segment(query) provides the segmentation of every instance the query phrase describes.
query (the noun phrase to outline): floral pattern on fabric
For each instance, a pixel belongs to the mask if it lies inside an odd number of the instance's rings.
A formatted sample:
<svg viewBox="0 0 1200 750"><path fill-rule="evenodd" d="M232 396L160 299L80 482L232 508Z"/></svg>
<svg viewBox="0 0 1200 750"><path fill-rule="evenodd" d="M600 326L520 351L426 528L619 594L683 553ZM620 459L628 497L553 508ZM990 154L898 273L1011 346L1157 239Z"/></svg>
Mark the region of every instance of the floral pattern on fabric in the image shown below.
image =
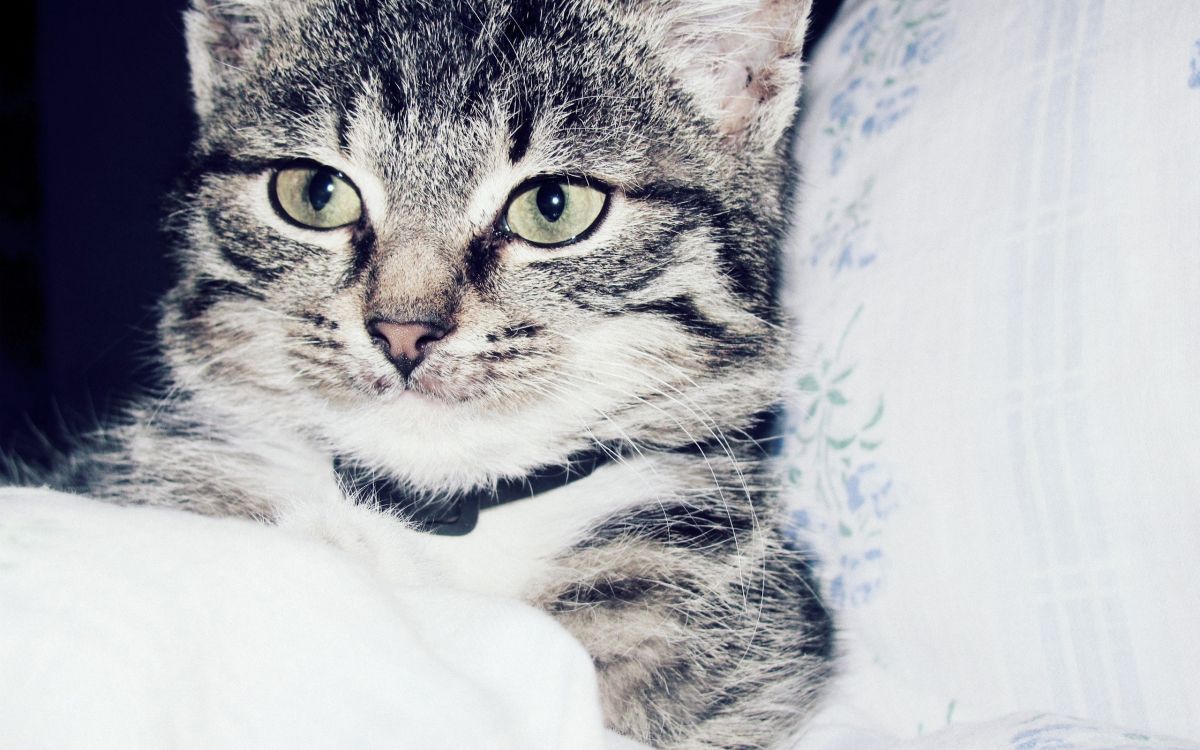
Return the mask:
<svg viewBox="0 0 1200 750"><path fill-rule="evenodd" d="M885 462L876 454L883 441L879 429L886 413L883 396L856 392L854 377L857 365L846 361L844 346L863 310L861 305L852 317L831 352L819 347L814 354L814 367L798 376L799 399L792 407L792 421L785 440L785 480L796 494L809 500L792 514L797 537L836 540L830 549L821 550L822 572L830 602L839 607L858 606L867 603L882 583L885 554L881 541L884 521L897 506L892 477Z"/></svg>
<svg viewBox="0 0 1200 750"><path fill-rule="evenodd" d="M1200 89L1200 38L1194 44L1193 51L1193 55L1190 61L1190 75L1188 81L1189 88Z"/></svg>
<svg viewBox="0 0 1200 750"><path fill-rule="evenodd" d="M839 55L850 58L843 86L832 98L824 133L836 142L831 151L830 173L836 175L856 142L876 137L888 131L909 112L919 94L921 73L924 67L940 55L949 35L946 18L949 0L891 0L866 6L846 23L849 28L837 42Z"/></svg>
<svg viewBox="0 0 1200 750"><path fill-rule="evenodd" d="M1041 715L1028 720L1016 728L1010 739L1012 750L1114 750L1192 750L1193 745L1176 744L1168 739L1135 732L1125 732L1070 718Z"/></svg>
<svg viewBox="0 0 1200 750"><path fill-rule="evenodd" d="M854 200L844 203L837 199L832 200L826 212L820 229L811 236L805 248L807 255L802 261L807 267L831 269L835 275L845 271L867 268L878 259L878 243L869 235L871 195L874 187L874 179L868 179Z"/></svg>

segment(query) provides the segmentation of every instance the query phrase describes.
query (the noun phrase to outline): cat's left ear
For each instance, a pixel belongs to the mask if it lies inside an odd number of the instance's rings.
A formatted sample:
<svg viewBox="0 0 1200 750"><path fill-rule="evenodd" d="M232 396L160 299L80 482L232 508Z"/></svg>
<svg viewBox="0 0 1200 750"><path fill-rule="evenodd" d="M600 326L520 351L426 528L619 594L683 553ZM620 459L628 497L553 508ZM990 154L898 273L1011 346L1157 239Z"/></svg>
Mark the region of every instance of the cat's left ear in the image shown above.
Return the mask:
<svg viewBox="0 0 1200 750"><path fill-rule="evenodd" d="M743 147L758 147L769 151L776 148L793 119L802 79L801 53L812 0L658 0L648 5L655 8L661 39L659 44L673 73L705 115L714 120L720 132Z"/></svg>
<svg viewBox="0 0 1200 750"><path fill-rule="evenodd" d="M266 0L191 0L185 19L188 54L195 108L202 121L208 118L221 91L231 85L246 68L252 57L257 54L266 19Z"/></svg>

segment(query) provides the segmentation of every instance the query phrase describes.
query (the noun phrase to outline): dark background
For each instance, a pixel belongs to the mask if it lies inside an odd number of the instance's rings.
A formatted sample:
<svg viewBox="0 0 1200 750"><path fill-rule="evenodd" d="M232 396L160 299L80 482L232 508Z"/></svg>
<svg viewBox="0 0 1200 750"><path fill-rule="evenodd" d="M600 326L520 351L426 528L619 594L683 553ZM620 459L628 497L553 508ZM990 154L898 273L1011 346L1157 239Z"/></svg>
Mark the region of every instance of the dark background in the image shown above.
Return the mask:
<svg viewBox="0 0 1200 750"><path fill-rule="evenodd" d="M36 464L48 461L69 435L97 424L136 391L153 387L152 351L156 301L170 284L171 268L159 227L167 193L184 163L192 126L182 25L183 0L123 0L117 4L72 0L7 0L0 36L0 455L15 455ZM841 0L816 0L809 44L826 28Z"/></svg>
<svg viewBox="0 0 1200 750"><path fill-rule="evenodd" d="M0 39L0 452L41 461L49 454L41 436L57 444L68 430L85 428L112 411L122 395L153 380L148 362L155 301L169 283L170 267L158 227L164 196L184 161L191 125L182 37L181 0L125 0L114 4L67 0L7 0Z"/></svg>

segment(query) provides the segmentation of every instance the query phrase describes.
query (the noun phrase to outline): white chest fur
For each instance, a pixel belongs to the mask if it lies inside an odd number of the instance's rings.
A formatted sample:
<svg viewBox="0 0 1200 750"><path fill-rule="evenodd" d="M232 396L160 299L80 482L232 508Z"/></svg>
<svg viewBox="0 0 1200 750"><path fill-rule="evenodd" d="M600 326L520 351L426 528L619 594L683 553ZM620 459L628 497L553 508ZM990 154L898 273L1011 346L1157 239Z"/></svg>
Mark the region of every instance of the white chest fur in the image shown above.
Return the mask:
<svg viewBox="0 0 1200 750"><path fill-rule="evenodd" d="M386 578L402 585L442 584L457 589L507 597L522 597L547 571L547 566L554 557L580 540L588 528L601 519L628 508L660 500L678 493L678 479L655 460L636 458L604 466L589 476L564 487L483 511L475 531L460 537L438 536L413 530L390 515L352 504L332 488L332 477L326 490L294 503L280 513L279 524L306 532L371 562Z"/></svg>

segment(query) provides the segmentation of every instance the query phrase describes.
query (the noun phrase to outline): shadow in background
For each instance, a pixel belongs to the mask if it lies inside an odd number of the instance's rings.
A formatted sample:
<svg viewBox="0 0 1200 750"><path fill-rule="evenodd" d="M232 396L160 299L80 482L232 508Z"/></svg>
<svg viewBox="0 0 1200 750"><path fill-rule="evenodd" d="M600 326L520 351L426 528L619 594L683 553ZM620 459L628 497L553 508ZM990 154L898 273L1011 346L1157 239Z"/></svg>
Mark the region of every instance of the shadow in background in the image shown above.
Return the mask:
<svg viewBox="0 0 1200 750"><path fill-rule="evenodd" d="M170 268L159 227L163 198L183 163L191 128L180 2L128 0L115 5L74 0L16 1L6 6L5 22L0 28L0 198L0 451L40 461L48 455L38 433L60 443L66 426L83 429L111 411L125 394L149 383L154 375L147 366L156 299L169 284Z"/></svg>
<svg viewBox="0 0 1200 750"><path fill-rule="evenodd" d="M96 424L135 391L153 385L152 348L156 300L167 289L171 274L165 238L159 229L167 192L182 167L192 127L182 26L183 0L124 0L117 4L64 0L9 0L0 30L0 282L0 452L37 463L46 461L67 436ZM809 39L818 38L841 2L816 0Z"/></svg>

